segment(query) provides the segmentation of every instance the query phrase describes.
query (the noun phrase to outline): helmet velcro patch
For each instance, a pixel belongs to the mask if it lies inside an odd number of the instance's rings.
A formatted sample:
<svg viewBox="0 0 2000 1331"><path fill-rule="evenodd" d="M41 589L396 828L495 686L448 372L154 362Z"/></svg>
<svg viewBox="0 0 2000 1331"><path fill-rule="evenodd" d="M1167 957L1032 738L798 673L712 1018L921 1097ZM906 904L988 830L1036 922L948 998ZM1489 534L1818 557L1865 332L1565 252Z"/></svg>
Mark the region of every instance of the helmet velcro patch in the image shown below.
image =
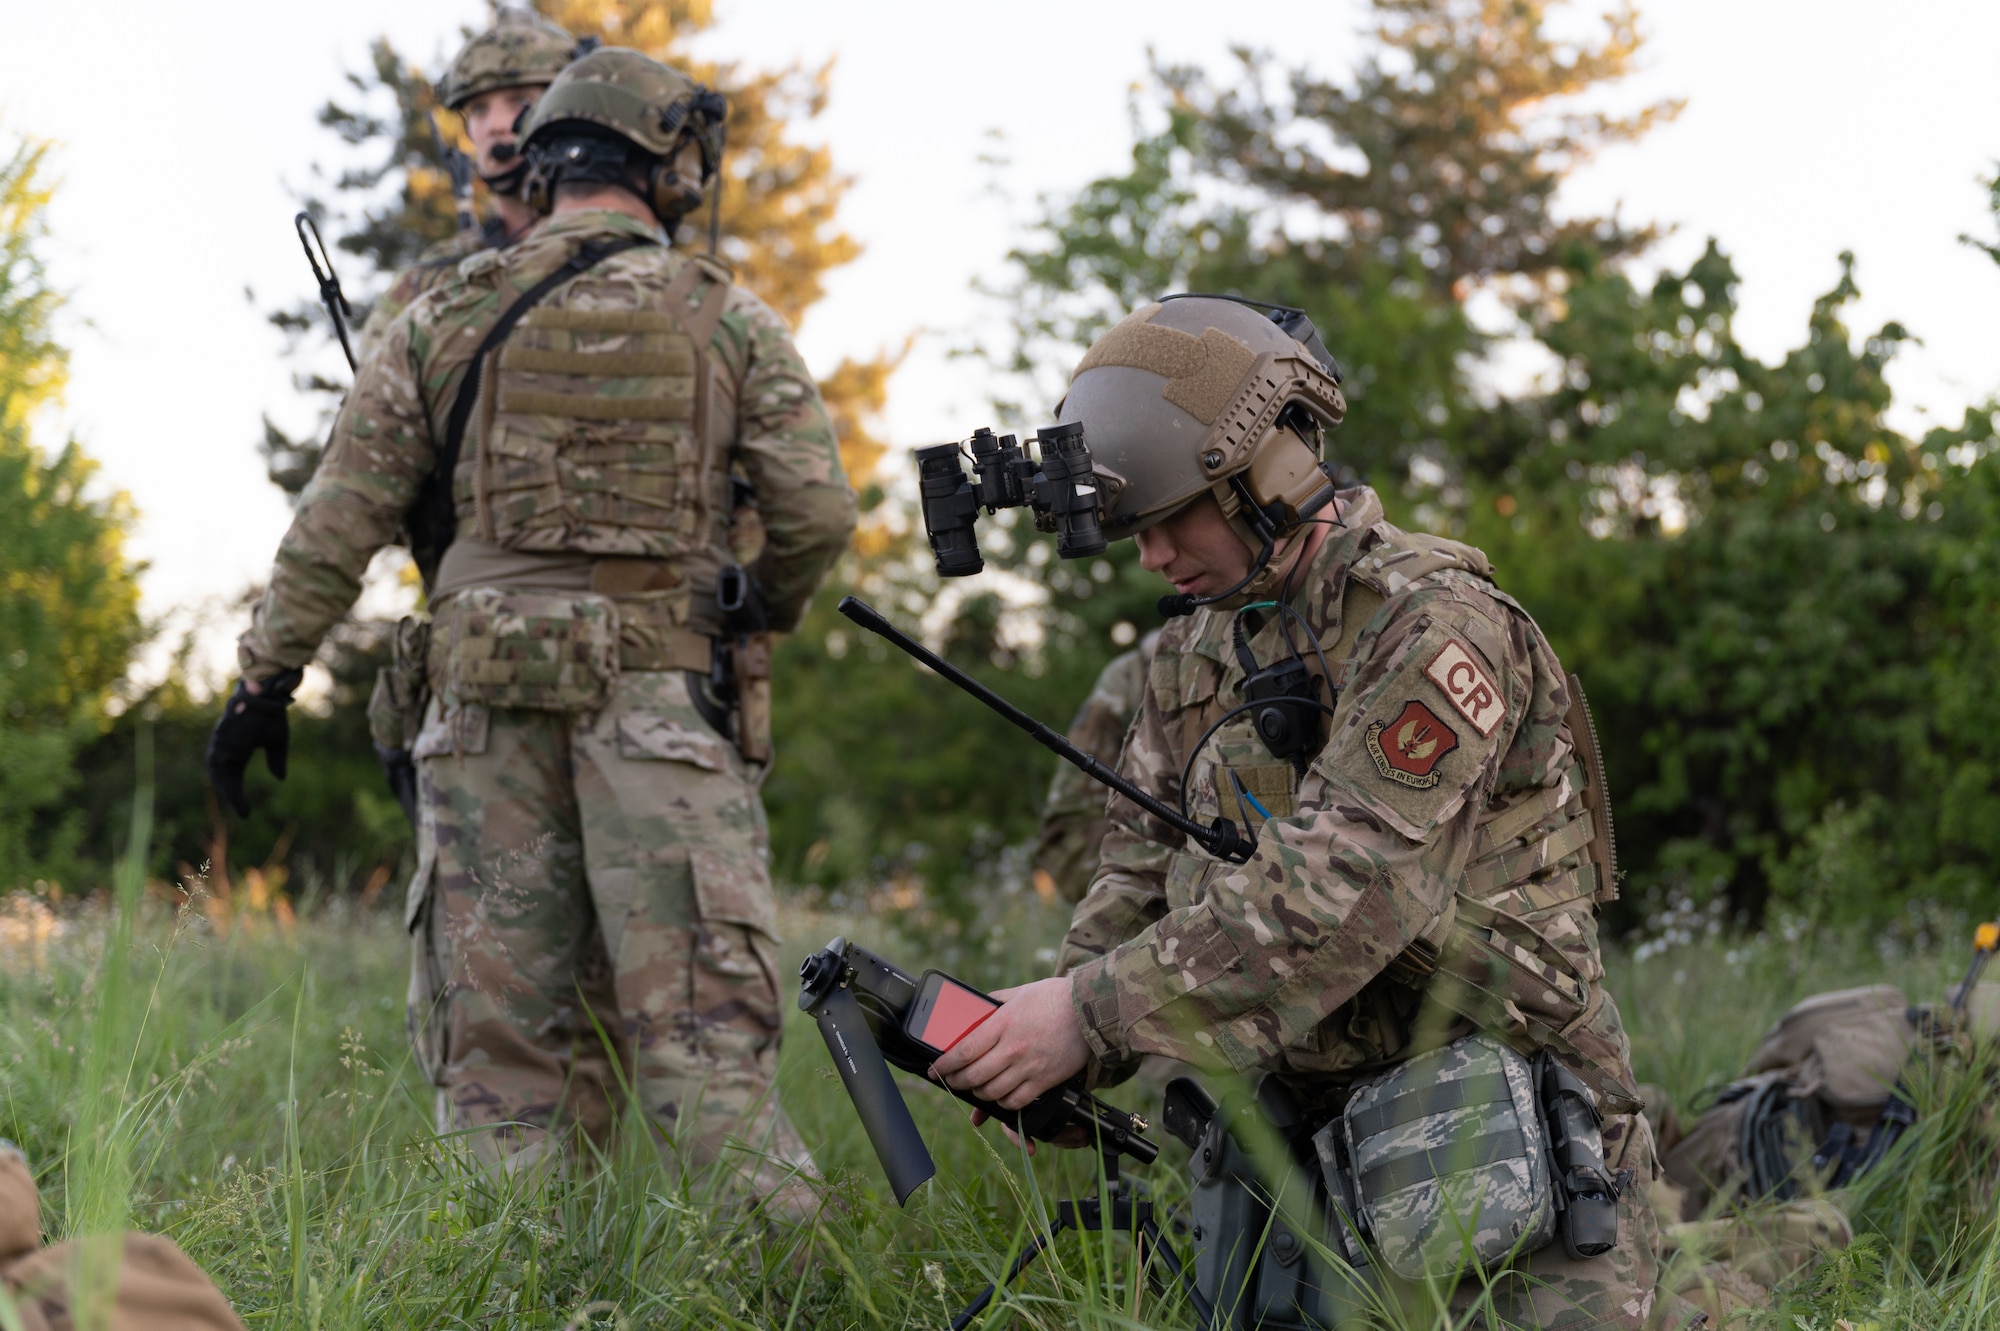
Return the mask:
<svg viewBox="0 0 2000 1331"><path fill-rule="evenodd" d="M1245 343L1211 326L1199 336L1137 319L1127 319L1094 343L1075 371L1075 377L1100 366L1122 366L1157 373L1169 381L1162 396L1206 425L1212 425L1231 403L1257 358Z"/></svg>

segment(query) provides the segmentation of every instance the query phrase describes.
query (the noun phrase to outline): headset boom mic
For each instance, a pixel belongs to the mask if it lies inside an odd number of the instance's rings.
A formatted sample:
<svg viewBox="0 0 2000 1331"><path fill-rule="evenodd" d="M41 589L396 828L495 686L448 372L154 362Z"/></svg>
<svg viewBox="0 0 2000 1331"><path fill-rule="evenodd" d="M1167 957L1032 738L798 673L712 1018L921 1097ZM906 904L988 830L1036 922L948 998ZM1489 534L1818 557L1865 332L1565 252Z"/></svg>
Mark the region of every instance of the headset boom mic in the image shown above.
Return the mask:
<svg viewBox="0 0 2000 1331"><path fill-rule="evenodd" d="M811 1009L835 1065L886 1174L899 1206L937 1170L852 991L836 987Z"/></svg>

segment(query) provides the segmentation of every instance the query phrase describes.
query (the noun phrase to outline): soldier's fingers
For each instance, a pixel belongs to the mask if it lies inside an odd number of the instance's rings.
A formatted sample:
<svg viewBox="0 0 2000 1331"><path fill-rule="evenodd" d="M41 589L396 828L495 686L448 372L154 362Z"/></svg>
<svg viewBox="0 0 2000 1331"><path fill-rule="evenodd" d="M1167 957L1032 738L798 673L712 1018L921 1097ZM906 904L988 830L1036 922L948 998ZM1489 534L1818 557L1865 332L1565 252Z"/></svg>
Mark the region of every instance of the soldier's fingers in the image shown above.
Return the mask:
<svg viewBox="0 0 2000 1331"><path fill-rule="evenodd" d="M932 1065L933 1074L949 1077L991 1051L1001 1041L1004 1025L1002 1014L996 1013L993 1017L979 1023L939 1056Z"/></svg>

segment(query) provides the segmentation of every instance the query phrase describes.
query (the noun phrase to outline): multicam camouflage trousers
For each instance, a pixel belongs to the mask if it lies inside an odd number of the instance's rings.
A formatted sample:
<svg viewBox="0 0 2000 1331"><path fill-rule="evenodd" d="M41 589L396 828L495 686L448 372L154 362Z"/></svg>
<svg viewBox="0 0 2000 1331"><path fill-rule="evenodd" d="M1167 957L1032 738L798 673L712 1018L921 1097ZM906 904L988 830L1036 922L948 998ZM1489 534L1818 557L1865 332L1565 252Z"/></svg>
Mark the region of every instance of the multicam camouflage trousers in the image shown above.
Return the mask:
<svg viewBox="0 0 2000 1331"><path fill-rule="evenodd" d="M584 713L431 705L415 749L421 773L420 867L408 911L414 951L410 1022L419 1057L439 1089L440 1129L490 1129L467 1134L483 1156L519 1165L541 1156L552 1137L578 1129L601 1142L628 1102L653 1129L664 1160L694 1177L722 1159L731 1183L760 1196L800 1193L786 1180L814 1174L811 1158L777 1103L772 1085L781 1026L766 823L751 769L702 719L679 672L622 673L602 711Z"/></svg>

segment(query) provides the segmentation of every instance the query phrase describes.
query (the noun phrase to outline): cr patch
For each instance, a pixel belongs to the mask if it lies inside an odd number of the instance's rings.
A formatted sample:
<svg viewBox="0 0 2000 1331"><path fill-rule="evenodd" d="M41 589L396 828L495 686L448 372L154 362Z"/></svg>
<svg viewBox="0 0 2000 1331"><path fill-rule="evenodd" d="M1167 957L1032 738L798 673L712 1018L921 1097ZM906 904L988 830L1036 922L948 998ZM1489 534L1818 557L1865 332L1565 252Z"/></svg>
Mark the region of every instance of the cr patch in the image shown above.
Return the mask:
<svg viewBox="0 0 2000 1331"><path fill-rule="evenodd" d="M1442 775L1436 769L1439 762L1460 743L1458 736L1423 703L1411 699L1393 720L1369 724L1365 733L1365 745L1379 772L1384 778L1415 789L1431 789L1439 784Z"/></svg>
<svg viewBox="0 0 2000 1331"><path fill-rule="evenodd" d="M1506 707L1499 690L1465 647L1457 639L1448 638L1423 671L1482 737L1489 737L1506 714Z"/></svg>

